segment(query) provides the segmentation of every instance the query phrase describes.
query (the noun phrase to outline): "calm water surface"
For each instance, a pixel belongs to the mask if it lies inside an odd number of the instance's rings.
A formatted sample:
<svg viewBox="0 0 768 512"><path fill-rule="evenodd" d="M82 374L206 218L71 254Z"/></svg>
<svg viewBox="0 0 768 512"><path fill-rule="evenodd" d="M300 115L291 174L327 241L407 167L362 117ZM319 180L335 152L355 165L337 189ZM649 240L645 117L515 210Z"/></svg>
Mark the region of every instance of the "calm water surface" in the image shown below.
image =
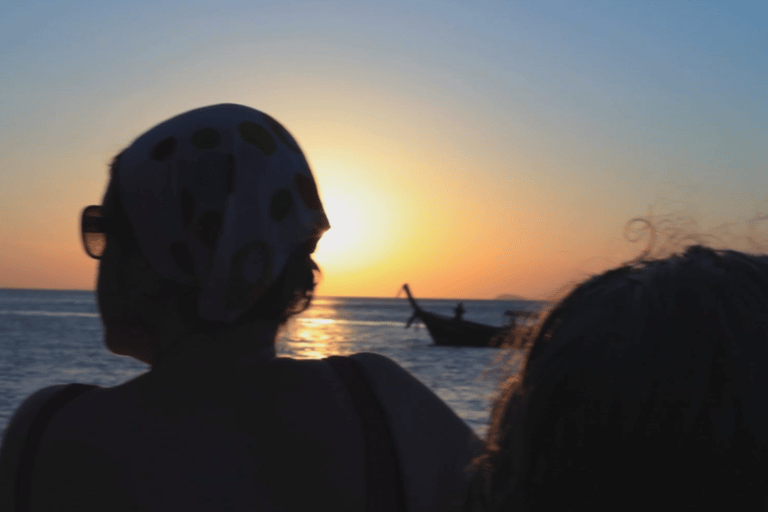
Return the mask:
<svg viewBox="0 0 768 512"><path fill-rule="evenodd" d="M434 346L425 328L403 328L412 311L407 301L400 299L344 298L316 298L311 308L292 321L279 338L277 350L279 356L298 358L322 358L330 355L375 352L391 358L412 373L439 396L481 436L486 432L490 403L500 378L514 372L514 352L480 348L454 348ZM102 329L92 291L0 290L0 432L4 429L15 408L33 391L49 385L76 382L114 386L147 371L150 367L131 358L113 355L102 345ZM532 306L525 302L491 301L464 301L466 319L488 324L501 325L504 310ZM449 300L419 300L425 310L451 315L456 302Z"/></svg>

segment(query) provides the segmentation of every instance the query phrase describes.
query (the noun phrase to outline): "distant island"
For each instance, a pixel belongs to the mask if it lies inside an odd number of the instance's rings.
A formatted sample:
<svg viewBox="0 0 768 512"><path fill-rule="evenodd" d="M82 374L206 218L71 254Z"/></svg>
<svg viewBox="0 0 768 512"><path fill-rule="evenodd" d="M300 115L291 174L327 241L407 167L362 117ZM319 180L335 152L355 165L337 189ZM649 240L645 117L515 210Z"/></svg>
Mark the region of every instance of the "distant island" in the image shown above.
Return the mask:
<svg viewBox="0 0 768 512"><path fill-rule="evenodd" d="M515 301L527 301L528 299L524 297L519 296L510 294L502 294L495 297L494 300Z"/></svg>

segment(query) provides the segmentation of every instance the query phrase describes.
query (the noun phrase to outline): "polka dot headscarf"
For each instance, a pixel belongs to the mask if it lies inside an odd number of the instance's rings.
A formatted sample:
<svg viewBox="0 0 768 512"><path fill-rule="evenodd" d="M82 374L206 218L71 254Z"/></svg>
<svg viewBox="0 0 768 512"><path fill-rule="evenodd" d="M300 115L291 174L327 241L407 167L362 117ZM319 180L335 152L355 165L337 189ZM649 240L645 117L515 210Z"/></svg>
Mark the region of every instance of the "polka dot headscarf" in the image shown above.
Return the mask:
<svg viewBox="0 0 768 512"><path fill-rule="evenodd" d="M194 285L200 289L198 309L202 319L231 323L259 299L280 274L292 252L301 246L310 244L310 249L330 226L323 210L309 166L296 142L283 126L266 114L242 105L222 104L192 110L161 123L137 139L121 156L118 170L121 198L143 253L156 271L165 278L181 283Z"/></svg>

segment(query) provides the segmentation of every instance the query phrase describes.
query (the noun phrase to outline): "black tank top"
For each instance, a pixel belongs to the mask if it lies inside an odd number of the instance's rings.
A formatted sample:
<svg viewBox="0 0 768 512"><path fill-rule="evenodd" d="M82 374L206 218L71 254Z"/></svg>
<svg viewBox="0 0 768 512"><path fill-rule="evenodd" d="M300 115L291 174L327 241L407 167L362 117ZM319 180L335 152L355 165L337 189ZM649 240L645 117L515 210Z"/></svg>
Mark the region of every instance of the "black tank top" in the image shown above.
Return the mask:
<svg viewBox="0 0 768 512"><path fill-rule="evenodd" d="M370 384L358 366L350 357L332 356L325 359L335 371L348 391L361 422L365 448L366 468L366 512L405 512L406 508L404 488L395 443L383 409ZM98 386L82 384L70 384L51 397L43 406L31 422L21 454L16 483L15 512L30 512L31 488L31 476L41 440L53 416L67 404L83 393Z"/></svg>

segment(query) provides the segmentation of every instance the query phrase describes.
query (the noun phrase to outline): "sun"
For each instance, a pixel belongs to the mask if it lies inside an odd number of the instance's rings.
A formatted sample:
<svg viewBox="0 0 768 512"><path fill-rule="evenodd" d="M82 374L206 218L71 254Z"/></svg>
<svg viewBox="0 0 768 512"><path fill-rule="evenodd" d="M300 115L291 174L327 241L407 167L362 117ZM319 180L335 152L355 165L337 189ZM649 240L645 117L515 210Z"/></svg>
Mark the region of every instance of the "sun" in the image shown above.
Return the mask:
<svg viewBox="0 0 768 512"><path fill-rule="evenodd" d="M318 243L314 258L321 264L331 265L335 266L352 257L356 243L362 236L361 227L359 221L361 214L356 205L348 199L342 199L332 190L323 192L323 206L332 228L324 234Z"/></svg>
<svg viewBox="0 0 768 512"><path fill-rule="evenodd" d="M349 174L345 180L337 175L337 180L326 180L320 191L322 202L331 227L319 241L313 257L326 275L356 275L373 268L389 256L392 246L389 235L392 230L392 215L386 195L363 181L353 179Z"/></svg>

